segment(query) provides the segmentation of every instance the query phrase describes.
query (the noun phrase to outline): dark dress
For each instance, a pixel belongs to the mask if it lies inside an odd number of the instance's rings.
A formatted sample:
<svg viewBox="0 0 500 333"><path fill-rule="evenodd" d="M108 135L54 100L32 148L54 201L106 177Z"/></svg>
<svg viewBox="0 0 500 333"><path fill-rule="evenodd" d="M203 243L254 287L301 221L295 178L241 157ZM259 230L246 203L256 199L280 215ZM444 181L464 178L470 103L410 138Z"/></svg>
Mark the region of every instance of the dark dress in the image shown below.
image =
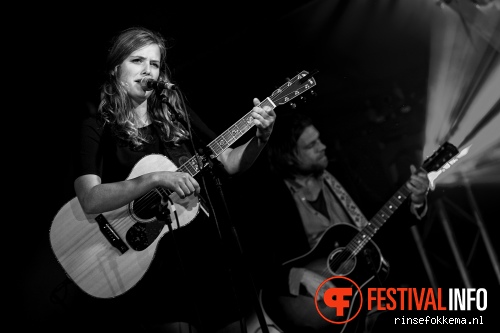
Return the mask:
<svg viewBox="0 0 500 333"><path fill-rule="evenodd" d="M211 332L241 318L240 304L236 295L234 263L227 254L231 252L227 241L219 235L224 226L223 214L212 214L219 211L220 199L214 191L213 177L201 171L196 177L201 187L207 186L206 191L202 190L200 201L212 203L214 208L209 217L201 211L188 225L163 235L152 263L139 283L123 294L113 299L95 299L85 294L79 295L78 306L91 314L89 326L93 329L112 330L118 332L117 328L127 331L144 331L151 332L164 323L181 321L192 323L200 332ZM127 179L136 162L148 154L163 154L178 167L192 156L193 148L190 140L185 140L179 145L163 144L159 138L159 132L153 124L140 129L151 140L140 149L134 149L116 140L107 127L103 127L95 117L90 117L82 122L80 148L77 154L75 180L79 175L90 174L100 175L103 184ZM198 151L214 139L215 135L192 111L190 118L194 146ZM212 194L208 197L207 192Z"/></svg>

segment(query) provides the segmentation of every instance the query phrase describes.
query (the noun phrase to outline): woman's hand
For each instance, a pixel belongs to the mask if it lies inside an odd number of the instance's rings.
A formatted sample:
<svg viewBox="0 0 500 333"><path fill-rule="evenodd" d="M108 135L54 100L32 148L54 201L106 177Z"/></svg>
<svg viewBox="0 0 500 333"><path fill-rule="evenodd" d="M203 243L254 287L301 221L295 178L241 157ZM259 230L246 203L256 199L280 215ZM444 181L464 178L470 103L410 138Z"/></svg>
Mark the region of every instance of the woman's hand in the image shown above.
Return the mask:
<svg viewBox="0 0 500 333"><path fill-rule="evenodd" d="M200 191L200 187L199 184L194 177L193 177L188 173L182 172L178 172L163 171L155 173L156 182L158 185L168 189L178 194L180 198L184 198L191 195L195 193L198 195Z"/></svg>
<svg viewBox="0 0 500 333"><path fill-rule="evenodd" d="M251 114L254 119L253 121L257 128L256 136L259 140L259 141L264 143L268 141L272 131L275 119L276 119L276 115L273 109L269 106L259 107L260 101L256 98L253 99L254 107Z"/></svg>

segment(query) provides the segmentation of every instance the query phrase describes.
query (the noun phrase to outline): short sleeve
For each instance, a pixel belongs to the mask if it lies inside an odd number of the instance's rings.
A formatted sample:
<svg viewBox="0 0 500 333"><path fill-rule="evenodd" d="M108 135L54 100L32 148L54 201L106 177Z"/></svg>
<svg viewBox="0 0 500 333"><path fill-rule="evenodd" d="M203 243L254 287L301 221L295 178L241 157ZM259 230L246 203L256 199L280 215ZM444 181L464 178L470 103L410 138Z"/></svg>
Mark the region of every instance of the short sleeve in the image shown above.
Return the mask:
<svg viewBox="0 0 500 333"><path fill-rule="evenodd" d="M77 148L75 149L74 162L75 172L74 177L75 179L83 175L90 174L94 174L102 177L102 151L100 143L104 132L102 125L99 125L97 119L94 117L89 117L81 122L79 130L79 138Z"/></svg>

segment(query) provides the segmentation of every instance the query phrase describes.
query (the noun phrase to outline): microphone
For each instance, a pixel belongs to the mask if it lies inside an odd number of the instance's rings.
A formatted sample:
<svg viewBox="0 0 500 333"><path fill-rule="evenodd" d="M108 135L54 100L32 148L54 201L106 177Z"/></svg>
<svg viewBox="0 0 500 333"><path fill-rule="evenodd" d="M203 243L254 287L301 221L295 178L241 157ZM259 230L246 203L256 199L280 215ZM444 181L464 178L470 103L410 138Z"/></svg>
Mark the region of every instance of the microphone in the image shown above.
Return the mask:
<svg viewBox="0 0 500 333"><path fill-rule="evenodd" d="M169 82L153 80L153 79L144 77L146 78L141 79L140 83L143 89L150 90L154 90L152 89L158 90L162 90L166 89L171 90L177 90L177 86L176 85Z"/></svg>

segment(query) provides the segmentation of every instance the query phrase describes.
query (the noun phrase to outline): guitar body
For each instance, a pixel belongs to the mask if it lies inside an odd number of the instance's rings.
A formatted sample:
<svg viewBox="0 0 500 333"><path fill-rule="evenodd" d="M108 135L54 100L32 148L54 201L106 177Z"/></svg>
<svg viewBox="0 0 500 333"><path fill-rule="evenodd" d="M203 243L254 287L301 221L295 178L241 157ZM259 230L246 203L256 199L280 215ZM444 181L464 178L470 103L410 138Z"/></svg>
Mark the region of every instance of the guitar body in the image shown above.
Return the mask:
<svg viewBox="0 0 500 333"><path fill-rule="evenodd" d="M364 250L356 255L351 259L343 260L346 251L345 247L349 242L359 231L356 227L345 224L340 224L331 227L325 231L317 245L305 255L296 258L283 264L283 269L288 270L293 267L300 268L305 268L324 276L325 280L334 276L345 276L352 280L361 288L367 285L374 279L386 279L388 272L388 265L382 256L378 247L373 241L369 241L365 246ZM314 298L308 295L293 296L276 294L271 290L262 291L261 298L262 306L266 313L282 331L297 331L301 329L312 329L316 331L341 332L349 332L349 329L357 324L355 319L345 324L334 324L321 317L316 308ZM334 308L330 308L322 300L317 303L322 314L330 320L340 322L354 316L359 307L360 298L357 294L352 297L349 309L344 309L344 316L338 317ZM336 279L332 281L337 287L352 287L351 283L344 279ZM360 315L355 318L363 317Z"/></svg>
<svg viewBox="0 0 500 333"><path fill-rule="evenodd" d="M162 196L154 191L116 210L101 214L84 214L77 197L73 198L60 209L53 220L50 230L50 240L53 252L67 274L83 291L92 296L100 298L108 298L121 295L139 282L148 269L153 259L160 239L169 229L164 223L155 218ZM197 197L193 195L183 199L173 192L169 196L175 206L179 221L179 225L172 209L170 214L172 229L185 226L195 218L199 210L199 202ZM134 167L127 179L132 179L147 173L158 171L176 171L177 167L165 156L153 154L145 156Z"/></svg>

